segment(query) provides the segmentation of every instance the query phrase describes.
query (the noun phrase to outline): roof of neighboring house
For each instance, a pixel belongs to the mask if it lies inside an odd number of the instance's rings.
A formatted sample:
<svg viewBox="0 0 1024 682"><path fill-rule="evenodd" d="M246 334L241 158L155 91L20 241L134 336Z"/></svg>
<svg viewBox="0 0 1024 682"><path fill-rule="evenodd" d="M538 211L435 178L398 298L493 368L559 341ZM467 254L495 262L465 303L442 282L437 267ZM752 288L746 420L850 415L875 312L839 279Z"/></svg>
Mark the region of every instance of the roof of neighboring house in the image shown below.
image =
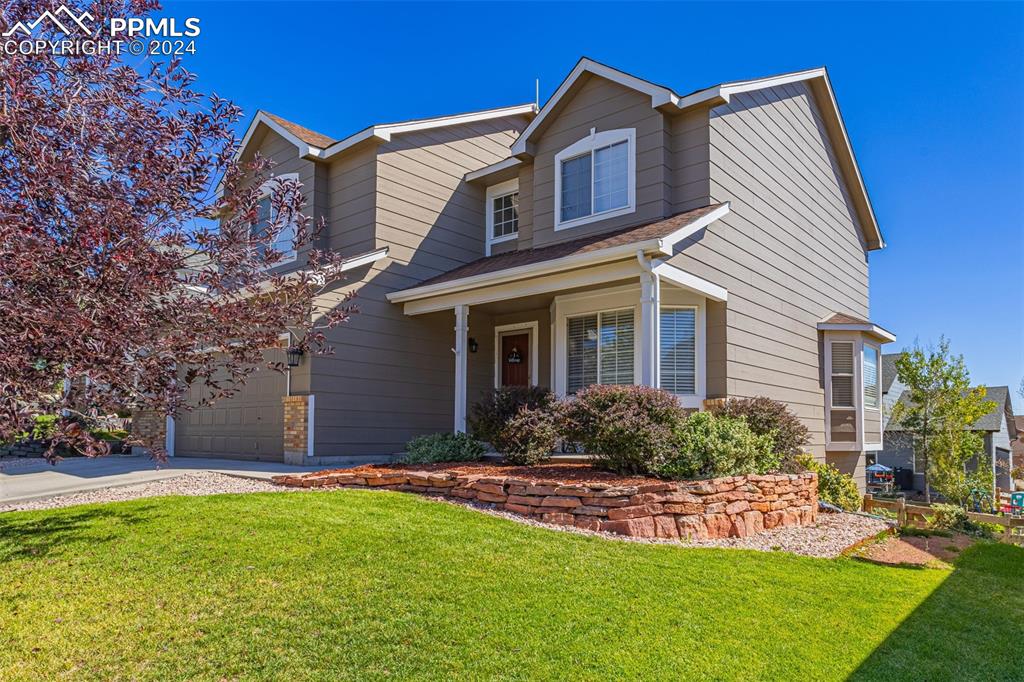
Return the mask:
<svg viewBox="0 0 1024 682"><path fill-rule="evenodd" d="M309 129L271 113L266 111L261 110L263 114L283 127L294 135L299 139L307 144L318 147L326 147L336 141L330 137Z"/></svg>
<svg viewBox="0 0 1024 682"><path fill-rule="evenodd" d="M884 394L888 393L897 377L896 361L903 353L882 354L881 359L882 393Z"/></svg>
<svg viewBox="0 0 1024 682"><path fill-rule="evenodd" d="M996 432L1002 429L1004 419L1009 416L1009 400L1010 392L1008 386L991 386L986 388L985 400L993 402L994 406L987 414L982 417L970 428L974 431L985 431ZM900 424L893 420L886 426L886 430L901 431ZM908 389L901 394L899 401L905 404L909 402L910 393Z"/></svg>
<svg viewBox="0 0 1024 682"><path fill-rule="evenodd" d="M543 247L514 251L478 259L419 283L416 288L500 271L521 266L531 265L568 256L657 239L661 239L700 220L726 204L718 203L677 214L667 218L631 227Z"/></svg>

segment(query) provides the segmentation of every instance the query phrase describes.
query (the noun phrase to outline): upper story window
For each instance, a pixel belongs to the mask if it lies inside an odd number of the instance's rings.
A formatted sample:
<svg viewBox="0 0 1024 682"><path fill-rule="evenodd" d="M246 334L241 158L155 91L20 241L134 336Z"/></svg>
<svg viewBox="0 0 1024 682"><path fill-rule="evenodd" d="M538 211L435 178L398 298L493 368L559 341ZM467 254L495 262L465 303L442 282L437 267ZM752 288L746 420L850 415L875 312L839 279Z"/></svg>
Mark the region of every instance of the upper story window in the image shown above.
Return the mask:
<svg viewBox="0 0 1024 682"><path fill-rule="evenodd" d="M491 246L495 244L516 239L518 235L518 207L519 197L518 180L514 179L488 188L486 194L487 225L486 244L486 255L491 255Z"/></svg>
<svg viewBox="0 0 1024 682"><path fill-rule="evenodd" d="M864 407L871 409L879 409L881 395L879 365L879 349L873 346L865 344L864 348L863 373Z"/></svg>
<svg viewBox="0 0 1024 682"><path fill-rule="evenodd" d="M250 227L250 236L258 237L266 232L276 221L275 209L273 205L273 192L280 180L298 180L298 173L291 173L278 176L265 182L263 186L263 194L257 203L257 219ZM273 243L274 249L284 254L277 265L293 262L296 258L295 239L296 227L294 221L290 221L281 227ZM267 243L261 243L254 247L261 255L266 251Z"/></svg>
<svg viewBox="0 0 1024 682"><path fill-rule="evenodd" d="M635 129L622 129L600 132L592 129L591 134L555 155L555 229L563 229L633 212L635 208Z"/></svg>

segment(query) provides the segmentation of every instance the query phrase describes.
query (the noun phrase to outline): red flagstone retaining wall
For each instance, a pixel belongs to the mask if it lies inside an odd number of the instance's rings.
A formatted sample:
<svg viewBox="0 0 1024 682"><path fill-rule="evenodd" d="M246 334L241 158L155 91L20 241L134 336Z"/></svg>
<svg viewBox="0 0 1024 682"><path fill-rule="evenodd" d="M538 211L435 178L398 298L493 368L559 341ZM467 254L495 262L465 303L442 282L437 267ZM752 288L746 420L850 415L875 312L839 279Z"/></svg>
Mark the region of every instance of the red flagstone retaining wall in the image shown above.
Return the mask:
<svg viewBox="0 0 1024 682"><path fill-rule="evenodd" d="M274 483L296 487L370 487L443 496L490 504L500 509L549 523L636 537L687 538L703 539L747 536L780 526L800 526L814 524L817 514L817 477L815 473L737 476L698 481L645 483L639 485L619 486L599 483L569 484L555 481L408 470L400 472L388 471L375 475L365 472L349 473L336 471L274 477Z"/></svg>

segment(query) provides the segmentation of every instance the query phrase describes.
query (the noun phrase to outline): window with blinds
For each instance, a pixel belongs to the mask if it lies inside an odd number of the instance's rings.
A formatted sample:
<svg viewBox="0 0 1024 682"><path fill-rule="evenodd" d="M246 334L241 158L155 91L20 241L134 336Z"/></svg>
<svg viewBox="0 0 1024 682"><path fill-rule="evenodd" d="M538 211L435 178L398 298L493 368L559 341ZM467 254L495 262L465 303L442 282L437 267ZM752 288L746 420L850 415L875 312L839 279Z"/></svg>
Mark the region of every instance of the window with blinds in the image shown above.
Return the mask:
<svg viewBox="0 0 1024 682"><path fill-rule="evenodd" d="M879 363L879 352L877 348L865 345L864 350L863 372L864 392L864 406L867 408L878 409L880 406L880 386Z"/></svg>
<svg viewBox="0 0 1024 682"><path fill-rule="evenodd" d="M694 395L696 391L696 310L691 308L662 308L660 315L660 385L662 389L677 395Z"/></svg>
<svg viewBox="0 0 1024 682"><path fill-rule="evenodd" d="M832 342L831 347L831 401L832 407L843 408L854 408L854 344L850 342Z"/></svg>
<svg viewBox="0 0 1024 682"><path fill-rule="evenodd" d="M634 384L634 318L632 309L567 318L567 392L573 394L590 384Z"/></svg>

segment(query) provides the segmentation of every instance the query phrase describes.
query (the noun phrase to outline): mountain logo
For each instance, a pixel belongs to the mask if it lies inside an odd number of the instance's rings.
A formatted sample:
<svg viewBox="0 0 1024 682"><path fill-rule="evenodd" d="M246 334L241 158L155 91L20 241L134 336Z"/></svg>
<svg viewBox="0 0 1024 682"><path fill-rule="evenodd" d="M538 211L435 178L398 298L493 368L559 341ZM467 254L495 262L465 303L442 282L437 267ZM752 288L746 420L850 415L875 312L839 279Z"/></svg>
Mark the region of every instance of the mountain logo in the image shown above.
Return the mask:
<svg viewBox="0 0 1024 682"><path fill-rule="evenodd" d="M10 37L16 33L21 32L30 37L33 31L46 20L51 23L65 35L70 35L73 31L79 29L89 35L93 33L85 21L93 21L94 17L88 12L84 10L79 16L65 6L63 5L53 12L48 9L33 21L25 22L18 21L8 30L2 33L2 37Z"/></svg>

